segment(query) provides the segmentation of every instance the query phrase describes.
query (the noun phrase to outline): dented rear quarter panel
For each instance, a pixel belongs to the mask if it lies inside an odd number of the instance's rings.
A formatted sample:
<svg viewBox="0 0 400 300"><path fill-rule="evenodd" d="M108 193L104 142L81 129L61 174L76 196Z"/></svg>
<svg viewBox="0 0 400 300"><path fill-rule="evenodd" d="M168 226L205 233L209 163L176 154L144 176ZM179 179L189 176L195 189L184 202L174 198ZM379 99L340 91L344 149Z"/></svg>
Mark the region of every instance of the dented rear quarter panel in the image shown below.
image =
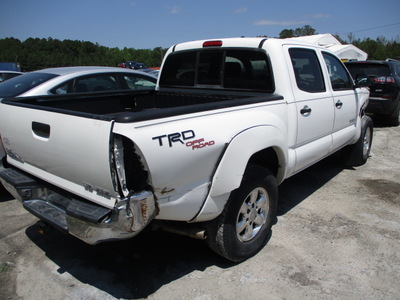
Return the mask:
<svg viewBox="0 0 400 300"><path fill-rule="evenodd" d="M284 147L287 133L286 123L287 119L287 109L281 107L287 105L283 99L249 105L191 114L181 116L141 122L132 124L126 123L114 123L113 132L124 136L132 140L136 147L145 167L149 173L149 179L160 208L159 219L189 221L194 219L202 209L210 192L211 184L218 184L218 195L225 195L218 206L219 213L230 192L239 185L246 165L250 156L255 153L262 143L252 143L251 140L245 139L246 143L231 143L249 129L262 126L276 127L280 133L281 142L276 142L276 146ZM233 146L238 154L229 158L229 164L236 166L233 171L237 174L236 180L229 176L214 177L221 162L229 148L229 153L233 153ZM265 137L265 140L274 141L275 138Z"/></svg>

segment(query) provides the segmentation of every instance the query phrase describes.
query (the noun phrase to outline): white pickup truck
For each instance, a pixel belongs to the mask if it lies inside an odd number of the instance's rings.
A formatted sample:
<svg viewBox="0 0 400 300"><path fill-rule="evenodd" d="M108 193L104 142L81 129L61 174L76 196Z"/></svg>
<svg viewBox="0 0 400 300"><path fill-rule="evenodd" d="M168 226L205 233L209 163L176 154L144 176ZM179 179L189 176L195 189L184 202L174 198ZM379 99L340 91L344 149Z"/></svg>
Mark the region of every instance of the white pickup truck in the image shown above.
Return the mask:
<svg viewBox="0 0 400 300"><path fill-rule="evenodd" d="M340 60L326 48L289 40L255 38L235 38L229 39L194 41L175 45L167 51L155 91L133 91L125 93L33 97L4 99L0 105L0 129L2 145L6 154L2 161L1 182L11 194L21 201L25 208L44 222L91 244L133 237L145 228L160 228L205 239L212 250L232 261L242 261L255 254L264 246L275 220L278 197L277 184L340 149L349 165L360 165L366 162L370 152L373 128L371 119L364 114L369 92L363 85L364 76L354 82Z"/></svg>

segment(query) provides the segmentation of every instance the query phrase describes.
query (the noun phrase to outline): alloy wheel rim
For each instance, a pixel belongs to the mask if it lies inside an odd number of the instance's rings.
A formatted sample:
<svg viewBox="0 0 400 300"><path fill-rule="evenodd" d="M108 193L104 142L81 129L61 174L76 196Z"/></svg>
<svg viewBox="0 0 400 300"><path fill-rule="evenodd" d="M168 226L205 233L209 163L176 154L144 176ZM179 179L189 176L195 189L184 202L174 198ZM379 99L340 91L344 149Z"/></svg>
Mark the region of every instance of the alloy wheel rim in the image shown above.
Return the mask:
<svg viewBox="0 0 400 300"><path fill-rule="evenodd" d="M248 195L243 202L238 214L236 224L236 228L237 238L242 242L246 242L251 240L255 238L264 224L265 224L267 219L269 206L269 200L267 191L263 187L258 187L251 191Z"/></svg>
<svg viewBox="0 0 400 300"><path fill-rule="evenodd" d="M371 132L370 128L368 127L365 134L363 141L363 154L364 156L368 155L369 150L370 148Z"/></svg>

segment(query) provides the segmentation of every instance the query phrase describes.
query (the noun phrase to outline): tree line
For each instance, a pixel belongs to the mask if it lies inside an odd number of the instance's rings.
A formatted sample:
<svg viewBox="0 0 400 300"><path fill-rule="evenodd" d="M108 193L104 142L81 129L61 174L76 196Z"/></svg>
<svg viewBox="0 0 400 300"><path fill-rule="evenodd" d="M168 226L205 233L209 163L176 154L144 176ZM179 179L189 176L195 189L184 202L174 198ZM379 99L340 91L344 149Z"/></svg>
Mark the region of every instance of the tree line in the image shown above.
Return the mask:
<svg viewBox="0 0 400 300"><path fill-rule="evenodd" d="M33 38L29 38L24 41L14 38L5 38L0 40L0 62L14 62L19 63L23 71L31 71L50 67L73 66L115 66L119 63L127 61L135 61L144 63L150 67L159 67L166 50L160 47L152 49L114 48L110 48L106 47L86 41L70 40L59 40L51 38L45 39Z"/></svg>
<svg viewBox="0 0 400 300"><path fill-rule="evenodd" d="M111 48L87 41L69 40L61 40L50 38L29 38L24 41L11 37L9 38L0 39L0 62L14 62L19 63L23 71L31 71L50 67L71 66L115 66L119 63L132 60L143 63L150 67L160 67L162 60L167 48L157 47L153 49L116 48ZM373 59L400 58L400 45L399 41L389 40L383 37L375 39L368 38L362 39L356 39L353 34L348 34L348 41L342 39L338 36L335 36L342 44L351 44L368 53L368 59ZM281 30L279 37L284 38L317 34L316 30L310 26L307 25L301 28Z"/></svg>

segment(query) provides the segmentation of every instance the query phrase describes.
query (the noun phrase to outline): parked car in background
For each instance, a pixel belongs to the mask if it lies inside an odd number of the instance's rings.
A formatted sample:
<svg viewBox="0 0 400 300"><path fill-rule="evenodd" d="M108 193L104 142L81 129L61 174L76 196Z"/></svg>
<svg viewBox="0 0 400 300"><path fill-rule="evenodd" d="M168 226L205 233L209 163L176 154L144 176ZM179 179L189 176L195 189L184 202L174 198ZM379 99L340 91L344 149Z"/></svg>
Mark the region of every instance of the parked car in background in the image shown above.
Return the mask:
<svg viewBox="0 0 400 300"><path fill-rule="evenodd" d="M53 68L30 72L15 78L9 80L0 85L0 98L11 97L20 97L41 95L64 94L121 90L140 89L154 89L158 77L142 72L112 67L64 67L62 68Z"/></svg>
<svg viewBox="0 0 400 300"><path fill-rule="evenodd" d="M107 91L128 90L155 89L157 77L146 73L133 70L110 67L65 67L57 68L45 69L27 73L10 79L0 84L0 99L10 97L21 97L45 95L50 95ZM5 155L0 146L0 159Z"/></svg>
<svg viewBox="0 0 400 300"><path fill-rule="evenodd" d="M22 72L12 71L6 71L0 70L0 83L4 81L12 78L23 74Z"/></svg>
<svg viewBox="0 0 400 300"><path fill-rule="evenodd" d="M400 61L392 59L388 59L384 61L357 61L345 62L346 66L354 78L359 74L367 74L370 80L370 94L369 103L366 112L376 118L383 118L388 125L399 126L400 102Z"/></svg>
<svg viewBox="0 0 400 300"><path fill-rule="evenodd" d="M118 67L123 68L133 69L136 70L149 69L146 65L146 64L133 61L126 61L126 62L118 64Z"/></svg>
<svg viewBox="0 0 400 300"><path fill-rule="evenodd" d="M148 66L147 68L146 64L133 61L128 61L124 63L126 64L128 68L136 70L143 69L148 69Z"/></svg>

